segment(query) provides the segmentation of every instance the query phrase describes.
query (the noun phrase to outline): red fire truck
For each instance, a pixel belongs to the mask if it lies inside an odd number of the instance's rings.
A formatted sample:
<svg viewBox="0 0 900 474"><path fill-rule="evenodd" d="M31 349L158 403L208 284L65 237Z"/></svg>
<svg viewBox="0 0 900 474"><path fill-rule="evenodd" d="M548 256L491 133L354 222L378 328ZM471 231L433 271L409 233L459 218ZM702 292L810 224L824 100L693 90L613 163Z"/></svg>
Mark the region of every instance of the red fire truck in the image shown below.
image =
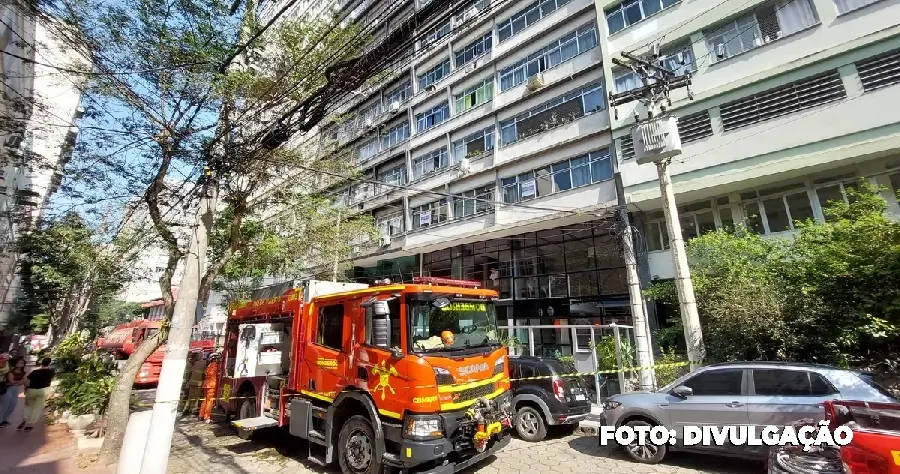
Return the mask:
<svg viewBox="0 0 900 474"><path fill-rule="evenodd" d="M219 385L220 407L231 417L241 437L249 437L255 430L277 426L288 427L290 434L308 440L310 460L325 466L337 461L343 473L368 473L415 468L431 473L453 473L486 458L509 443L511 420L510 384L506 349L500 343L495 307L496 291L479 288L481 283L437 278L416 278L412 284L391 284L388 280L374 286L313 281L266 289L249 302L231 309L226 328L224 362Z"/></svg>
<svg viewBox="0 0 900 474"><path fill-rule="evenodd" d="M120 370L128 358L144 340L156 334L159 330L162 321L156 320L138 320L116 326L109 334L104 337L98 338L95 344L99 351L108 352L113 358ZM135 379L135 384L142 385L150 385L158 383L166 348L164 344L152 354L141 367ZM191 350L207 352L212 352L214 345L214 339L201 337L195 326L191 344Z"/></svg>

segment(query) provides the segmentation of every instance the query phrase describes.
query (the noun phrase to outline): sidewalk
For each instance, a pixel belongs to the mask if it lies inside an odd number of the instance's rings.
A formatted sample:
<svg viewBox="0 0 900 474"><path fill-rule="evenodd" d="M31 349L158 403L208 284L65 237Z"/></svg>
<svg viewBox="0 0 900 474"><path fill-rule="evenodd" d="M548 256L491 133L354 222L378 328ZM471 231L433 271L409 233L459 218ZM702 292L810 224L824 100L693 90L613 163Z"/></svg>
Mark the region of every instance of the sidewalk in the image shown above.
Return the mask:
<svg viewBox="0 0 900 474"><path fill-rule="evenodd" d="M20 396L18 406L10 421L11 425L0 429L0 474L110 474L105 468L79 469L75 460L77 452L74 438L69 432L65 424L41 425L30 431L16 431L15 427L22 421L22 412L24 405L24 396Z"/></svg>

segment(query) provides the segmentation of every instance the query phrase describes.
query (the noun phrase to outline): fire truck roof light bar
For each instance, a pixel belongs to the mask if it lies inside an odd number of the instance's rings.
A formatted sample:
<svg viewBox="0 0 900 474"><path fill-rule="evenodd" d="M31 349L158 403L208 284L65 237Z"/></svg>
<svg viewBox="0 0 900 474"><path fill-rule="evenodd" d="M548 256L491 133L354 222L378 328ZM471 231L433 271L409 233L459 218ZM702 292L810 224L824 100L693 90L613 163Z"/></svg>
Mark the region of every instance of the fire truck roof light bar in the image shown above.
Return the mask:
<svg viewBox="0 0 900 474"><path fill-rule="evenodd" d="M476 289L482 286L482 283L478 281L474 281L433 277L413 277L413 283L416 284L439 285L444 286L452 286L470 288L474 288Z"/></svg>

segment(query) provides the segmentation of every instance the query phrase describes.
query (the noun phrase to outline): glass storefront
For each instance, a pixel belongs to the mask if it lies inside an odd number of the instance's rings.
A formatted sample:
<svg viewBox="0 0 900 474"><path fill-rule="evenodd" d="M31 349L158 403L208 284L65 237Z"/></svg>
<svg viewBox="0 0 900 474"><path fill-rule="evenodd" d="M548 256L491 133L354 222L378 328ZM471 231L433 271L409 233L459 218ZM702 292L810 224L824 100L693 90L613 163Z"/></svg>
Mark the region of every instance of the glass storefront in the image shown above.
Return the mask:
<svg viewBox="0 0 900 474"><path fill-rule="evenodd" d="M631 323L628 305L627 287L622 249L611 220L601 220L571 226L520 234L504 238L462 245L422 255L423 275L481 281L485 287L497 290L502 298L498 308L501 326L511 319L516 326ZM572 355L574 351L590 350L583 336L577 330L548 328L534 331L535 354L547 356ZM521 343L528 344L527 331L516 331Z"/></svg>

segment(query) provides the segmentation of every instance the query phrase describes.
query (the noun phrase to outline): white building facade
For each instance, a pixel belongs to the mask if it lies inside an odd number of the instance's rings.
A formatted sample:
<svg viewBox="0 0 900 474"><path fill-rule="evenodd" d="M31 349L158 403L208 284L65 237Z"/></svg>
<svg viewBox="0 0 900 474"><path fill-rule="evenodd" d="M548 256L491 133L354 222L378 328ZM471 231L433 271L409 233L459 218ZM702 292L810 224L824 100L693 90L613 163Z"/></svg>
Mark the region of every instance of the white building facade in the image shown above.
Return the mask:
<svg viewBox="0 0 900 474"><path fill-rule="evenodd" d="M51 196L59 186L64 166L70 157L78 132L75 122L83 113L78 79L47 65L70 65L81 59L71 49L60 43L46 26L21 13L12 5L5 5L0 8L0 50L5 53L0 60L0 79L4 86L0 99L0 327L8 320L16 299L21 291L18 275L20 256L16 251L16 243L21 233L40 219Z"/></svg>
<svg viewBox="0 0 900 474"><path fill-rule="evenodd" d="M900 212L894 192L900 189L900 116L891 107L900 101L900 0L708 0L544 1L478 0L456 11L451 20L419 30L414 48L397 56L392 76L377 87L357 94L339 110L349 117L321 134L351 151L365 178L337 194L337 202L356 212L373 213L383 237L376 251L355 257L353 279L367 281L386 276L398 281L421 275L480 280L499 291L509 325L630 323L622 250L615 227L618 178L637 234L642 281L673 278L674 270L665 232L655 166L635 164L630 134L636 103L609 109L607 96L639 86L638 77L607 60L627 51L643 56L656 43L676 74L693 73L692 101L685 90L674 91L671 109L679 117L684 151L670 168L686 238L739 221L764 234L790 233L795 219L822 218L822 203L845 196L844 189L865 176L885 186L891 211ZM420 2L375 2L363 2L363 25L377 25L376 38L423 6ZM586 341L563 330L548 329L533 341L540 354L566 354L589 351Z"/></svg>

